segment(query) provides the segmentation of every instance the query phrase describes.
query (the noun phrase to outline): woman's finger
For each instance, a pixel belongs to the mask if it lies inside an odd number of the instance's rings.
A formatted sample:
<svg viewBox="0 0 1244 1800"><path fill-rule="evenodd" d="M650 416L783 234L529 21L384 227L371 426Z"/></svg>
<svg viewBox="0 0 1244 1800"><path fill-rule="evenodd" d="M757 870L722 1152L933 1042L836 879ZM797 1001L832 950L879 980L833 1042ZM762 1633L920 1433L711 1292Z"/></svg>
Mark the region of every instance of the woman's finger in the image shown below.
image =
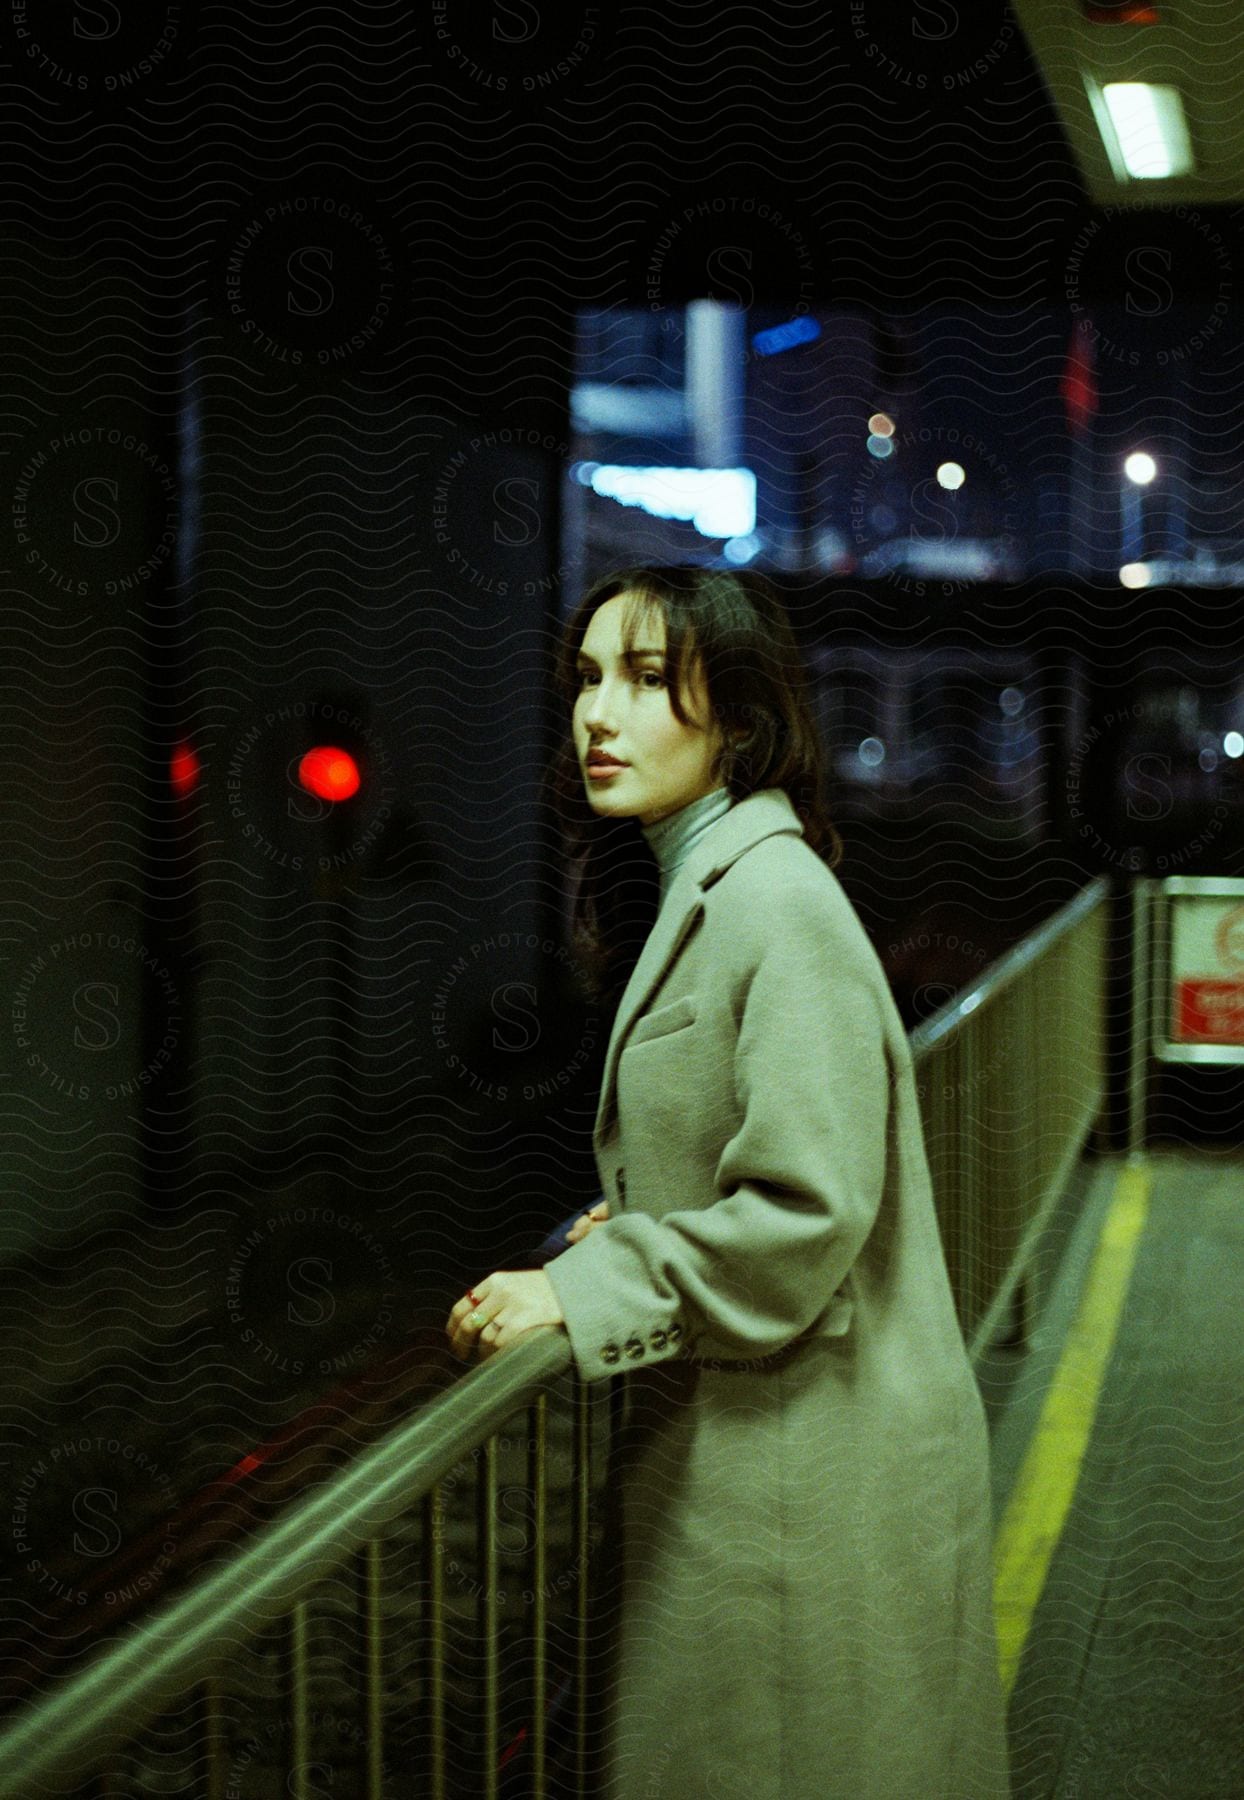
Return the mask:
<svg viewBox="0 0 1244 1800"><path fill-rule="evenodd" d="M471 1324L471 1315L477 1311L486 1322L492 1315L489 1305L490 1288L486 1281L474 1285L470 1292L457 1301L451 1311L446 1326L452 1352L460 1360L467 1360L483 1327Z"/></svg>
<svg viewBox="0 0 1244 1800"><path fill-rule="evenodd" d="M599 1223L607 1222L609 1215L609 1206L607 1202L603 1202L579 1217L567 1233L567 1243L577 1243Z"/></svg>
<svg viewBox="0 0 1244 1800"><path fill-rule="evenodd" d="M480 1330L476 1341L480 1358L484 1359L501 1347L500 1341L503 1329L503 1316L499 1313L495 1319L490 1319Z"/></svg>

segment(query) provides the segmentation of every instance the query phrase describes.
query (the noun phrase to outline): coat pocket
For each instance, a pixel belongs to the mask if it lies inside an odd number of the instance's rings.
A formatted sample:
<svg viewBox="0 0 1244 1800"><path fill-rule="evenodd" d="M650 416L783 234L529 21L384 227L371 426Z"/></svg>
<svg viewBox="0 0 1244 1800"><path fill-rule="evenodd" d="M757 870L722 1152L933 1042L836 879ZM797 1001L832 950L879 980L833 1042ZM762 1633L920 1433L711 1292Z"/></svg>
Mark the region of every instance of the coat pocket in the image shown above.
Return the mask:
<svg viewBox="0 0 1244 1800"><path fill-rule="evenodd" d="M696 1016L696 1001L694 995L684 995L667 1005L642 1015L636 1020L627 1037L626 1050L639 1044L684 1028L694 1023Z"/></svg>

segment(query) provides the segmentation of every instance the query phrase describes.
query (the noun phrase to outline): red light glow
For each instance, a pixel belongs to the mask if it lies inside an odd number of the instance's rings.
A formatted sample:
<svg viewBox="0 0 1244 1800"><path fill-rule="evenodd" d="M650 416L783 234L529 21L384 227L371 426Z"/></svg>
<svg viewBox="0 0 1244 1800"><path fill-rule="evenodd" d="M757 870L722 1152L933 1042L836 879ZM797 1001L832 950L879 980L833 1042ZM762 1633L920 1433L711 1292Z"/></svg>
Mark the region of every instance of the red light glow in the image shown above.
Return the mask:
<svg viewBox="0 0 1244 1800"><path fill-rule="evenodd" d="M201 772L201 767L198 757L189 745L182 743L173 751L169 765L169 778L172 788L181 797L188 796L197 786Z"/></svg>
<svg viewBox="0 0 1244 1800"><path fill-rule="evenodd" d="M334 746L317 746L305 754L299 763L299 781L304 789L317 797L330 802L339 802L350 798L358 791L360 784L359 769L353 758L344 750Z"/></svg>
<svg viewBox="0 0 1244 1800"><path fill-rule="evenodd" d="M1140 0L1082 0L1083 15L1089 23L1108 25L1158 25L1161 21L1157 8Z"/></svg>

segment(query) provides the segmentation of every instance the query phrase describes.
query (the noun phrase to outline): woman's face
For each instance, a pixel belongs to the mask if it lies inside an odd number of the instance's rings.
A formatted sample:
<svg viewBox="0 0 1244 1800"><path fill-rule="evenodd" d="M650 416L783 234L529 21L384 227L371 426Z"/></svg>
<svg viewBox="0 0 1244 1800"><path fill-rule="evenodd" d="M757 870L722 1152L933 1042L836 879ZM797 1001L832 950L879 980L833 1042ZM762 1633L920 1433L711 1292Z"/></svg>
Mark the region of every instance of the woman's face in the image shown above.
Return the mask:
<svg viewBox="0 0 1244 1800"><path fill-rule="evenodd" d="M579 653L579 693L573 711L574 742L589 801L596 814L609 817L634 817L649 826L722 784L711 773L711 762L721 740L718 730L709 728L709 711L702 673L694 666L691 686L680 697L690 717L685 725L672 712L663 672L666 635L661 608L652 605L642 616L629 662L623 661L622 622L636 596L624 593L602 604L592 616ZM599 750L616 760L609 773L592 774L589 753Z"/></svg>

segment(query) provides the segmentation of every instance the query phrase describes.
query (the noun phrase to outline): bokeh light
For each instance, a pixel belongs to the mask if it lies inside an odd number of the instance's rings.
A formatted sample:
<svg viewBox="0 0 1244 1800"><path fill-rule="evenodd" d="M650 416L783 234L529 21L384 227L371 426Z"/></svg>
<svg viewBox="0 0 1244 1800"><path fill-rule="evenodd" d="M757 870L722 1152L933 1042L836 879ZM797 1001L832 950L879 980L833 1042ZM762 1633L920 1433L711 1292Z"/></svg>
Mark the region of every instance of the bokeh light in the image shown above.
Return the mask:
<svg viewBox="0 0 1244 1800"><path fill-rule="evenodd" d="M299 780L304 789L322 799L332 802L339 802L350 798L359 790L360 774L354 759L344 750L334 746L317 746L304 755L299 764Z"/></svg>
<svg viewBox="0 0 1244 1800"><path fill-rule="evenodd" d="M1123 565L1119 570L1119 580L1122 586L1132 589L1140 589L1148 586L1152 578L1152 571L1146 562L1133 562Z"/></svg>

